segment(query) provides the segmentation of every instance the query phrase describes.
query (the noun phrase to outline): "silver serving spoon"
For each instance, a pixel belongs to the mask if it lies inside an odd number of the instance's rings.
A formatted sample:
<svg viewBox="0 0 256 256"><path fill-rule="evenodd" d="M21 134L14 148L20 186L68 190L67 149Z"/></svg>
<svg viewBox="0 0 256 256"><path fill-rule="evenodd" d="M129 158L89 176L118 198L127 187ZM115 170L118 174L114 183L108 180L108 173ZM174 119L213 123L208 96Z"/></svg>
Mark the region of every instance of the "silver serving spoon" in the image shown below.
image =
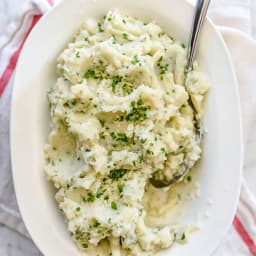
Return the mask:
<svg viewBox="0 0 256 256"><path fill-rule="evenodd" d="M191 71L193 69L193 65L195 58L196 53L198 46L199 36L203 26L208 8L211 0L197 0L192 28L191 31L188 47L188 54L187 71ZM192 166L186 165L186 162L183 167L179 171L178 173L174 174L171 180L165 180L160 178L159 172L154 173L150 179L150 183L157 188L162 188L173 185L178 182L181 181L184 176L189 171ZM202 139L203 133L202 127L199 120L197 119L196 114L197 112L192 102L191 98L189 98L189 103L193 109L194 113L195 126L196 136L196 141L199 145Z"/></svg>

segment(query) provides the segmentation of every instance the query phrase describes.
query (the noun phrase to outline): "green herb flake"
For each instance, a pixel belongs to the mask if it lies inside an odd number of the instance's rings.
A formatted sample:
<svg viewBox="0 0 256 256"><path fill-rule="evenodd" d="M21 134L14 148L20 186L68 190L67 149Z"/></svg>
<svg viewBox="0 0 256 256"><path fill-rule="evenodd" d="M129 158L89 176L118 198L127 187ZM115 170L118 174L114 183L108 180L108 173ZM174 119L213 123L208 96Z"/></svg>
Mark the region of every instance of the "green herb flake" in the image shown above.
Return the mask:
<svg viewBox="0 0 256 256"><path fill-rule="evenodd" d="M77 207L76 210L78 212L82 209L79 207Z"/></svg>
<svg viewBox="0 0 256 256"><path fill-rule="evenodd" d="M112 35L112 42L113 44L117 44L117 40L115 35Z"/></svg>
<svg viewBox="0 0 256 256"><path fill-rule="evenodd" d="M135 65L140 62L139 61L139 60L137 55L135 55L132 60L131 62L134 66Z"/></svg>
<svg viewBox="0 0 256 256"><path fill-rule="evenodd" d="M100 198L104 193L104 191L98 190L96 194L96 198Z"/></svg>
<svg viewBox="0 0 256 256"><path fill-rule="evenodd" d="M135 103L136 105L135 101L132 101L130 104L133 109L135 109Z"/></svg>
<svg viewBox="0 0 256 256"><path fill-rule="evenodd" d="M122 114L121 116L116 118L116 121L124 121L124 116Z"/></svg>
<svg viewBox="0 0 256 256"><path fill-rule="evenodd" d="M158 63L162 62L163 60L163 56L162 56L158 59Z"/></svg>
<svg viewBox="0 0 256 256"><path fill-rule="evenodd" d="M145 143L147 139L140 139L140 143L143 144Z"/></svg>
<svg viewBox="0 0 256 256"><path fill-rule="evenodd" d="M182 42L181 47L185 49L186 47L187 46L183 43Z"/></svg>
<svg viewBox="0 0 256 256"><path fill-rule="evenodd" d="M98 23L98 31L100 32L104 32L104 28L103 28L101 23Z"/></svg>
<svg viewBox="0 0 256 256"><path fill-rule="evenodd" d="M147 149L146 152L148 154L153 154L153 152L151 150Z"/></svg>
<svg viewBox="0 0 256 256"><path fill-rule="evenodd" d="M149 108L150 110L150 107L145 105L143 105L143 103L141 99L140 98L137 102L133 101L130 103L132 108L132 109L126 116L126 121L144 121L147 117L147 113L146 113Z"/></svg>
<svg viewBox="0 0 256 256"><path fill-rule="evenodd" d="M103 120L99 120L100 123L103 128L105 124L105 121Z"/></svg>
<svg viewBox="0 0 256 256"><path fill-rule="evenodd" d="M128 34L126 33L124 33L122 34L123 38L124 39L128 41L130 41L128 37Z"/></svg>
<svg viewBox="0 0 256 256"><path fill-rule="evenodd" d="M99 136L101 139L105 139L105 137L104 132L100 132L99 135Z"/></svg>
<svg viewBox="0 0 256 256"><path fill-rule="evenodd" d="M67 103L71 106L69 107L74 107L77 103L76 99L72 99Z"/></svg>
<svg viewBox="0 0 256 256"><path fill-rule="evenodd" d="M118 142L122 142L127 143L128 141L128 139L125 133L117 133L111 132L111 134L110 134L113 140L117 141Z"/></svg>
<svg viewBox="0 0 256 256"><path fill-rule="evenodd" d="M84 77L84 78L88 79L89 78L93 78L97 79L97 78L96 74L94 70L89 69L89 70L85 72Z"/></svg>
<svg viewBox="0 0 256 256"><path fill-rule="evenodd" d="M112 87L112 92L115 92L117 84L121 82L122 82L123 78L121 76L117 76L115 77L114 77L111 85Z"/></svg>
<svg viewBox="0 0 256 256"><path fill-rule="evenodd" d="M117 210L117 206L116 202L112 201L111 203L111 207L113 210Z"/></svg>
<svg viewBox="0 0 256 256"><path fill-rule="evenodd" d="M163 80L163 76L168 70L169 64L166 63L165 65L163 62L164 60L162 55L158 60L157 62L157 66L158 66L160 72L160 76L161 80Z"/></svg>
<svg viewBox="0 0 256 256"><path fill-rule="evenodd" d="M130 94L133 90L133 88L131 88L128 84L124 83L122 87L123 92L128 93L126 94Z"/></svg>
<svg viewBox="0 0 256 256"><path fill-rule="evenodd" d="M95 195L91 192L89 192L87 196L87 201L90 202L94 202L95 198Z"/></svg>
<svg viewBox="0 0 256 256"><path fill-rule="evenodd" d="M191 175L187 176L187 181L190 182L192 181L192 177L190 176Z"/></svg>
<svg viewBox="0 0 256 256"><path fill-rule="evenodd" d="M166 153L166 149L164 148L162 148L160 149L162 153Z"/></svg>
<svg viewBox="0 0 256 256"><path fill-rule="evenodd" d="M137 102L138 105L142 105L143 103L142 99L140 98Z"/></svg>
<svg viewBox="0 0 256 256"><path fill-rule="evenodd" d="M94 220L93 227L96 228L100 226L100 223L96 220Z"/></svg>
<svg viewBox="0 0 256 256"><path fill-rule="evenodd" d="M80 52L77 52L76 54L76 58L80 58Z"/></svg>
<svg viewBox="0 0 256 256"><path fill-rule="evenodd" d="M186 238L186 237L185 233L183 233L181 239L183 242Z"/></svg>
<svg viewBox="0 0 256 256"><path fill-rule="evenodd" d="M123 177L127 172L129 170L125 169L113 169L115 170L111 170L109 175L109 179L110 177L111 179L116 181Z"/></svg>
<svg viewBox="0 0 256 256"><path fill-rule="evenodd" d="M120 184L119 183L118 188L119 193L122 193L123 191L123 186L124 185Z"/></svg>

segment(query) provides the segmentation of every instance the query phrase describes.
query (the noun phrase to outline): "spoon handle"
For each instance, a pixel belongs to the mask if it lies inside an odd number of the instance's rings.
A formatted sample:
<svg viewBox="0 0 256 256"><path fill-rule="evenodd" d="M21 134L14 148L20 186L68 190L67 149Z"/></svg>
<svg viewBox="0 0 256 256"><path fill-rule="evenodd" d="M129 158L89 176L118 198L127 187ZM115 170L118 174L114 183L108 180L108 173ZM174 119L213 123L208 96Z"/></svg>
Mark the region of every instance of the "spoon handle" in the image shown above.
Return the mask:
<svg viewBox="0 0 256 256"><path fill-rule="evenodd" d="M188 49L188 58L187 69L189 70L191 69L194 62L195 57L198 44L198 39L203 26L206 15L210 2L210 0L197 0L195 13L194 17L193 24L191 31Z"/></svg>

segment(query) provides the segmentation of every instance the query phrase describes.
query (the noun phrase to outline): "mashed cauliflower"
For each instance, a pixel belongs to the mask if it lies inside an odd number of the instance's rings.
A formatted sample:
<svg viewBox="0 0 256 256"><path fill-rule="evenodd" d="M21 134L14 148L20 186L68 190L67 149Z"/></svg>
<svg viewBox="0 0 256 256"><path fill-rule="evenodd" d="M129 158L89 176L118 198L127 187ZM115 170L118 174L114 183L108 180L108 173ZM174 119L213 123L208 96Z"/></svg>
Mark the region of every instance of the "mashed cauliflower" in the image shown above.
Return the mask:
<svg viewBox="0 0 256 256"><path fill-rule="evenodd" d="M168 189L158 190L149 185L149 179L156 170L162 172L170 178L182 168L185 162L192 166L200 158L201 150L195 139L195 116L189 102L189 94L197 111L197 118L201 117L205 96L209 87L208 81L202 73L195 69L186 75L186 51L185 46L176 42L155 23L146 23L116 11L109 11L101 21L87 20L73 40L58 58L57 68L59 76L55 85L50 89L48 96L51 109L51 130L45 150L45 169L48 177L57 189L56 200L67 221L68 229L84 255L96 255L97 248L105 248L99 255L153 255L161 249L170 247L173 243L186 241L190 229L185 226L172 224L160 226L144 221L151 211L159 217L168 204L168 199L163 204L162 196L151 206L150 201L161 191L167 193Z"/></svg>

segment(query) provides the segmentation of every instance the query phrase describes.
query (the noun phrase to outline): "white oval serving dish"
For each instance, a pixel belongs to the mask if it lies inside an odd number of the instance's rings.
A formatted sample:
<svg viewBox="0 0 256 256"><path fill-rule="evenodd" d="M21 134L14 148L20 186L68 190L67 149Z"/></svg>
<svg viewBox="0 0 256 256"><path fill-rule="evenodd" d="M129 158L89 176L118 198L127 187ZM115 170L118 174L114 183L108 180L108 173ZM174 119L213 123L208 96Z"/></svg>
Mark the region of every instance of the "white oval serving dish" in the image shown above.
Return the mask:
<svg viewBox="0 0 256 256"><path fill-rule="evenodd" d="M185 42L190 29L194 9L184 0L128 0L64 0L42 18L31 33L24 46L18 62L15 77L12 102L11 123L11 149L14 184L20 210L27 228L32 238L44 255L49 256L70 256L80 255L66 228L62 215L58 212L54 197L54 192L51 184L47 181L43 169L43 148L47 140L49 129L49 112L46 94L49 87L55 83L56 77L56 59L58 55L65 47L84 20L89 17L100 17L109 10L117 8L145 20L154 20L176 39ZM195 178L201 185L201 196L186 206L187 210L183 222L194 222L198 215L201 225L201 229L194 233L188 243L183 245L176 245L172 248L157 255L188 256L194 255L201 256L207 256L215 249L232 222L239 196L242 164L242 137L239 99L235 76L226 46L223 39L208 19L204 28L198 58L200 64L210 80L212 87L209 94L205 119L205 125L208 131L204 141L204 152L202 162ZM212 207L207 203L209 198L213 201ZM210 215L209 219L204 216L207 211Z"/></svg>

